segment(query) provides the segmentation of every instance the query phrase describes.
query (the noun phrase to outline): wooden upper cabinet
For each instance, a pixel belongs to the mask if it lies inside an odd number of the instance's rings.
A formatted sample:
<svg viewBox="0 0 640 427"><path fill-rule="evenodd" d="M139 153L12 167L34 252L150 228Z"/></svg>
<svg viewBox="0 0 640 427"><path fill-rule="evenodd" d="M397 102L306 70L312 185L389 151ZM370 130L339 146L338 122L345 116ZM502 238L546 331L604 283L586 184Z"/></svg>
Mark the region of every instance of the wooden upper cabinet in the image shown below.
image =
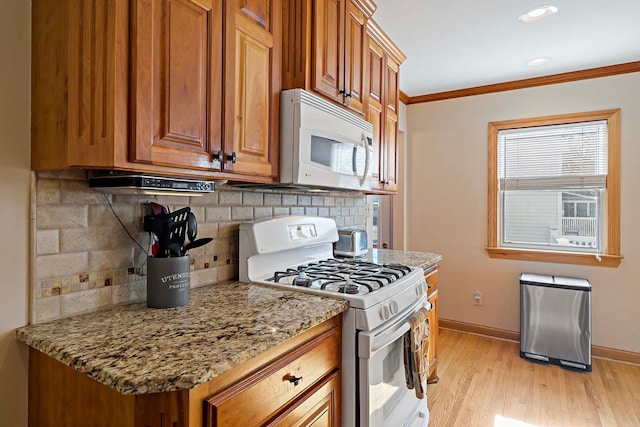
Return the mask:
<svg viewBox="0 0 640 427"><path fill-rule="evenodd" d="M367 119L373 126L373 137L374 141L371 166L372 184L372 189L383 189L383 184L380 177L383 175L381 168L385 165L381 162L383 156L381 142L383 138L383 123L386 119L382 112L385 110L383 103L383 83L385 79L385 72L386 68L384 51L380 45L374 39L370 39L368 43L366 67L367 71L366 79L368 83L367 90L368 107L367 110Z"/></svg>
<svg viewBox="0 0 640 427"><path fill-rule="evenodd" d="M407 58L393 42L373 20L368 20L367 25L367 53L365 62L367 119L374 126L374 153L372 167L372 193L395 194L397 190L398 148L397 144L399 123L399 66Z"/></svg>
<svg viewBox="0 0 640 427"><path fill-rule="evenodd" d="M344 2L339 0L313 0L312 23L313 32L312 39L312 89L328 98L340 103L344 101L343 91L344 55Z"/></svg>
<svg viewBox="0 0 640 427"><path fill-rule="evenodd" d="M281 5L280 0L236 0L230 2L226 9L225 84L225 133L223 146L224 162L223 169L237 173L270 177L278 175L279 133L279 123L280 63Z"/></svg>
<svg viewBox="0 0 640 427"><path fill-rule="evenodd" d="M277 181L278 163L281 28L281 0L112 0L100 2L69 0L62 2L34 0L32 4L32 170L71 168L108 169L266 183Z"/></svg>
<svg viewBox="0 0 640 427"><path fill-rule="evenodd" d="M212 151L220 146L221 108L222 6L220 1L208 0L136 0L132 2L131 33L132 128L131 132L130 161L187 168L212 169Z"/></svg>
<svg viewBox="0 0 640 427"><path fill-rule="evenodd" d="M384 158L384 190L388 191L397 192L398 149L398 144L397 144L399 125L398 109L399 95L398 81L399 75L399 64L388 55L385 72L386 82L386 88L385 92L386 98L384 133L384 145L385 149Z"/></svg>
<svg viewBox="0 0 640 427"><path fill-rule="evenodd" d="M31 88L32 122L31 143L31 168L35 170L88 166L93 167L113 166L116 141L127 139L127 87L116 83L127 80L127 52L118 52L117 47L119 43L126 44L126 29L119 24L128 17L128 6L123 1L87 2L76 0L53 2L46 0L32 0L32 73Z"/></svg>
<svg viewBox="0 0 640 427"><path fill-rule="evenodd" d="M361 115L365 115L365 104L364 65L366 54L367 22L375 10L375 4L370 0L283 0L283 24L282 81L284 89L301 88L315 92L330 100L345 106Z"/></svg>
<svg viewBox="0 0 640 427"><path fill-rule="evenodd" d="M367 17L358 4L352 1L346 1L345 38L344 65L344 81L343 86L345 94L345 102L348 107L363 115L365 111L364 99L364 65L366 58L366 27Z"/></svg>

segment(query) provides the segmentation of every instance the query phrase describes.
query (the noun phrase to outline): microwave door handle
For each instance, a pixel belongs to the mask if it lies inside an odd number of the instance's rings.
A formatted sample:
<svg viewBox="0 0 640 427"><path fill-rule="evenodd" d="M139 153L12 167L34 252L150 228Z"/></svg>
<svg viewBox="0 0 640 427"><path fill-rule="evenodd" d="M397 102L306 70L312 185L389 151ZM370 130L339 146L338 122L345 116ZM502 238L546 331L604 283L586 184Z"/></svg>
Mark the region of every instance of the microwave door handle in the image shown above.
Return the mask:
<svg viewBox="0 0 640 427"><path fill-rule="evenodd" d="M365 181L366 181L369 174L370 167L371 157L370 151L366 135L362 134L362 141L363 147L365 151L365 169L363 175L360 179L360 186L364 185Z"/></svg>

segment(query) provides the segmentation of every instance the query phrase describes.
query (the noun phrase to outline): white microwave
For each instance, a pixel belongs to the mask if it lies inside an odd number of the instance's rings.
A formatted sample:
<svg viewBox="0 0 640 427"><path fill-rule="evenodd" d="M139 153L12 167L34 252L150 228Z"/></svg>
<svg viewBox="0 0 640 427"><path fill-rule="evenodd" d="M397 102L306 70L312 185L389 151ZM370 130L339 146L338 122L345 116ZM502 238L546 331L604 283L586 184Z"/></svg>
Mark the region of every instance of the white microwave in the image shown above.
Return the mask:
<svg viewBox="0 0 640 427"><path fill-rule="evenodd" d="M371 164L373 157L373 126L362 118L302 89L282 90L281 98L280 183L286 185L335 189L367 190L371 189Z"/></svg>

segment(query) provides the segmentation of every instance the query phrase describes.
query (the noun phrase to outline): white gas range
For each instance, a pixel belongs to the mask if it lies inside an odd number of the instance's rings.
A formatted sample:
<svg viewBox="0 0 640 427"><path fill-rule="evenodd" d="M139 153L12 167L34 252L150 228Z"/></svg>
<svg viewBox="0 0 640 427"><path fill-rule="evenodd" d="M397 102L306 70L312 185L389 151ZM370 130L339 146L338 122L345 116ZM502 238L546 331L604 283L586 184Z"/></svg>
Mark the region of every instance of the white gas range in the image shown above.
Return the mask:
<svg viewBox="0 0 640 427"><path fill-rule="evenodd" d="M348 300L350 307L343 315L342 374L342 423L346 426L427 426L429 415L426 402L426 384L422 384L424 398L418 398L415 390L407 388L405 375L404 346L405 334L411 330L409 319L420 310L432 308L426 299L427 288L422 269L395 264L380 265L361 259L337 259L333 257L333 242L338 240L337 226L332 218L304 216L284 216L240 224L239 234L240 280L249 282Z"/></svg>

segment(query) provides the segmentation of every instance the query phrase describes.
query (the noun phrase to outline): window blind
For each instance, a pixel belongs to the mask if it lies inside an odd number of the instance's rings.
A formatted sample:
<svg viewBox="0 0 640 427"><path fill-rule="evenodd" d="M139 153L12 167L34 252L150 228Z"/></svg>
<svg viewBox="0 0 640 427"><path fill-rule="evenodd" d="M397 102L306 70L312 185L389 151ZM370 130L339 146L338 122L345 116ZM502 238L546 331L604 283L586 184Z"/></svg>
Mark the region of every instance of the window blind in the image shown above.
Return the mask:
<svg viewBox="0 0 640 427"><path fill-rule="evenodd" d="M498 132L498 174L500 190L545 190L606 188L607 170L607 122L605 120L561 125L545 126L503 130Z"/></svg>

